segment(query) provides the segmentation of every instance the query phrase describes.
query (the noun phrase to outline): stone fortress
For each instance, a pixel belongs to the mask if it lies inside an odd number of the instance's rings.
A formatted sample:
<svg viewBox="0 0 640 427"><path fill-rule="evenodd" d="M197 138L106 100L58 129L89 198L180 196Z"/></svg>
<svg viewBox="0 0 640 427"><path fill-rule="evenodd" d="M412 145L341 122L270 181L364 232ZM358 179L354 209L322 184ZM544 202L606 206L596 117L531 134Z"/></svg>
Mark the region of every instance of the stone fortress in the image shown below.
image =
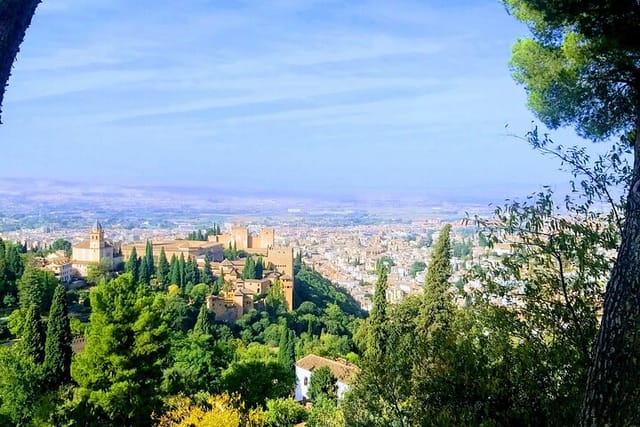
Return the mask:
<svg viewBox="0 0 640 427"><path fill-rule="evenodd" d="M294 281L293 262L293 249L289 247L275 247L275 232L273 228L262 228L258 234L251 233L247 227L234 225L228 233L208 236L208 241L179 240L151 241L154 257L156 263L163 248L168 261L172 256L196 259L199 266L203 267L205 255L209 256L213 273L218 277L222 276L227 284L225 291L218 296L212 295L207 298L207 306L210 311L215 313L216 320L232 322L256 306L255 297L266 294L274 283L279 283L282 289L287 310L293 310ZM254 257L261 256L265 267L263 279L242 279L242 273L247 258L230 261L223 258L224 249L229 247L244 251ZM124 259L128 259L134 246L139 257L145 254L146 242L138 242L121 246Z"/></svg>

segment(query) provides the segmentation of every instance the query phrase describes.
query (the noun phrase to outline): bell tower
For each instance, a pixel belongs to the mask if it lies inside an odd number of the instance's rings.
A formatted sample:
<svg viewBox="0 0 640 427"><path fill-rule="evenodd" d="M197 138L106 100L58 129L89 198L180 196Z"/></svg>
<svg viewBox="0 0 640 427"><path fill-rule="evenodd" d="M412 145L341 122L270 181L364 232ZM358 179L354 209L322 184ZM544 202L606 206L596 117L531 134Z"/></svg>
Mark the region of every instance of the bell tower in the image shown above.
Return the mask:
<svg viewBox="0 0 640 427"><path fill-rule="evenodd" d="M90 240L89 245L90 249L101 249L105 247L104 236L104 232L102 226L97 219L90 233Z"/></svg>

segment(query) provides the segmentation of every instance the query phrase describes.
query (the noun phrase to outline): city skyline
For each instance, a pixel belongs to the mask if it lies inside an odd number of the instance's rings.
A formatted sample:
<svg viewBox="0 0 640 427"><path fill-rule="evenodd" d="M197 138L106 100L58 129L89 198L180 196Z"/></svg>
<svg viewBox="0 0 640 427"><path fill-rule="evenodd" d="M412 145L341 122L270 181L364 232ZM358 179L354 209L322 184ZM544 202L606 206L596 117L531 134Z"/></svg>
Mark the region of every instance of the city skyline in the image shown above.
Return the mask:
<svg viewBox="0 0 640 427"><path fill-rule="evenodd" d="M170 2L60 1L41 4L16 63L7 96L0 139L5 143L0 175L104 183L216 187L317 194L387 193L440 195L451 191L474 197L489 192L499 199L566 182L567 176L557 172L558 164L531 151L526 143L511 135L523 135L531 126L533 116L526 108L525 91L511 79L508 64L512 43L528 33L497 1L467 2L381 2L281 1L261 4L228 1L214 5L201 1L180 5ZM554 133L563 145L579 141L571 132Z"/></svg>

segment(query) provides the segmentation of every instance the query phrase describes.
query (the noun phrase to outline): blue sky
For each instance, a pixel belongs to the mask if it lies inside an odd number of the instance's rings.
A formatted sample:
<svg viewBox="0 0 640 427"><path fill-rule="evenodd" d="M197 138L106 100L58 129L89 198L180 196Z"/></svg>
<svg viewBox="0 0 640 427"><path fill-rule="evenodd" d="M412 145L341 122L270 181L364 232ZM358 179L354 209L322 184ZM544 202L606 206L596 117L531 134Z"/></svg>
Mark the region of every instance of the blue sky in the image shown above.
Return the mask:
<svg viewBox="0 0 640 427"><path fill-rule="evenodd" d="M0 176L51 178L91 182L216 186L348 194L366 192L433 194L450 191L474 194L487 192L505 197L564 180L553 160L541 158L509 133L525 134L534 116L526 109L524 90L512 81L508 68L511 44L527 30L506 13L500 1L384 1L276 0L272 1L46 0L39 8L16 64L5 101L1 140ZM563 143L576 141L571 132L560 134Z"/></svg>

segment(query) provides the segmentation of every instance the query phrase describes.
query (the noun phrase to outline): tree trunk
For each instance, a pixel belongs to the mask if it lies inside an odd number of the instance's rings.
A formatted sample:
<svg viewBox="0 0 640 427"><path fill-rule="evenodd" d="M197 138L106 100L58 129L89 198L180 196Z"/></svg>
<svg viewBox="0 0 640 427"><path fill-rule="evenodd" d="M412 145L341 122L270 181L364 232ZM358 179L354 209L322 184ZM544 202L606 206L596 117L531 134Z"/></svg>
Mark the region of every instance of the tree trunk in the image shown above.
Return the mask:
<svg viewBox="0 0 640 427"><path fill-rule="evenodd" d="M595 345L580 421L582 426L633 426L640 425L640 131L635 136L633 179L628 195L623 232L616 262L611 274L605 295L603 315L597 341Z"/></svg>
<svg viewBox="0 0 640 427"><path fill-rule="evenodd" d="M5 91L11 71L12 66L36 9L41 0L0 0L0 124L1 122L2 105Z"/></svg>

